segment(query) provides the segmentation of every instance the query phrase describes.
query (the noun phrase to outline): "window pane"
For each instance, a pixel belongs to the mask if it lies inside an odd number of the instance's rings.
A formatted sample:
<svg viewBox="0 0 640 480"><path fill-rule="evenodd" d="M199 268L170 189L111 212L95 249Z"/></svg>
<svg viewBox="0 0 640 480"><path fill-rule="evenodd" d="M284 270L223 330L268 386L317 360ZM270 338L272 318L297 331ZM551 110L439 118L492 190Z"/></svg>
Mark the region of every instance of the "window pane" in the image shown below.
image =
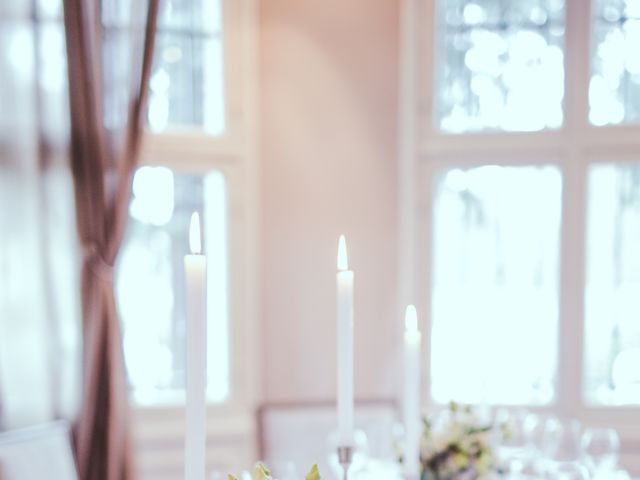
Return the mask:
<svg viewBox="0 0 640 480"><path fill-rule="evenodd" d="M37 124L35 115L36 109L34 94L36 65L34 44L33 25L28 22L16 22L12 23L0 24L0 70L2 78L2 88L0 88L0 103L4 112L11 112L11 114L0 115L0 149L6 145L15 145L26 146L33 142Z"/></svg>
<svg viewBox="0 0 640 480"><path fill-rule="evenodd" d="M162 131L172 127L197 127L212 135L221 135L225 130L224 68L221 0L170 0L161 3L154 63L150 84L151 92L149 100L148 123L153 130Z"/></svg>
<svg viewBox="0 0 640 480"><path fill-rule="evenodd" d="M119 29L105 29L103 36L103 61L104 67L102 73L104 80L103 118L105 127L112 132L120 132L126 123L130 98L130 92L127 87L131 84L133 72L131 66L132 30L125 28Z"/></svg>
<svg viewBox="0 0 640 480"><path fill-rule="evenodd" d="M37 58L39 71L38 84L41 91L39 119L43 133L51 145L59 145L60 150L66 151L69 126L67 73L66 52L64 26L57 22L47 22L39 25L38 46Z"/></svg>
<svg viewBox="0 0 640 480"><path fill-rule="evenodd" d="M225 126L224 112L223 69L222 43L219 36L192 36L170 33L158 33L154 66L150 82L150 91L148 121L151 128L156 131L162 131L172 126L200 126L208 133L215 135L223 133Z"/></svg>
<svg viewBox="0 0 640 480"><path fill-rule="evenodd" d="M37 11L39 16L44 19L62 19L62 0L37 0Z"/></svg>
<svg viewBox="0 0 640 480"><path fill-rule="evenodd" d="M594 13L592 39L593 46L592 57L592 70L589 94L591 123L597 125L616 124L640 120L640 56L637 51L640 40L640 3L636 0L594 0Z"/></svg>
<svg viewBox="0 0 640 480"><path fill-rule="evenodd" d="M160 3L160 9L158 21L159 28L166 30L179 30L204 33L218 33L222 30L221 0L166 0Z"/></svg>
<svg viewBox="0 0 640 480"><path fill-rule="evenodd" d="M546 404L553 400L557 358L559 235L561 208L561 174L557 167L515 167L484 166L468 170L451 169L437 179L434 206L434 258L431 355L432 361L432 396L438 402L456 401L474 403L485 401L503 404Z"/></svg>
<svg viewBox="0 0 640 480"><path fill-rule="evenodd" d="M32 4L31 0L14 0L12 1L6 1L0 2L0 19L3 22L10 20L22 19L24 20L29 19L32 8Z"/></svg>
<svg viewBox="0 0 640 480"><path fill-rule="evenodd" d="M589 173L589 204L588 209L585 347L585 394L589 402L599 404L640 404L640 323L638 316L640 303L640 165L601 165L592 167Z"/></svg>
<svg viewBox="0 0 640 480"><path fill-rule="evenodd" d="M101 19L104 26L108 29L126 29L131 26L134 18L139 19L145 18L143 12L146 7L145 2L141 2L136 5L129 0L101 0L100 4L101 12ZM138 16L133 14L138 12Z"/></svg>
<svg viewBox="0 0 640 480"><path fill-rule="evenodd" d="M164 167L141 167L135 174L128 230L118 262L116 284L118 303L122 319L125 356L130 384L136 401L143 404L153 404L183 400L184 396L185 366L185 321L186 313L183 257L188 251L188 231L190 216L196 210L203 213L204 249L208 262L207 324L208 346L208 397L210 401L223 401L229 394L227 251L226 196L224 178L219 172L213 172L204 176L175 173Z"/></svg>
<svg viewBox="0 0 640 480"><path fill-rule="evenodd" d="M478 0L474 2L466 0L439 0L437 44L436 122L440 129L447 132L461 132L486 130L531 131L560 127L563 121L564 71L564 21L565 11L564 0L530 0L515 2L506 2L498 0Z"/></svg>
<svg viewBox="0 0 640 480"><path fill-rule="evenodd" d="M25 155L34 155L35 151L15 151L0 152L0 267L0 405L0 421L3 429L21 427L49 421L62 415L69 419L75 418L80 397L80 309L78 269L78 248L75 226L75 208L71 175L64 169L35 170L25 159ZM18 162L4 160L18 154Z"/></svg>

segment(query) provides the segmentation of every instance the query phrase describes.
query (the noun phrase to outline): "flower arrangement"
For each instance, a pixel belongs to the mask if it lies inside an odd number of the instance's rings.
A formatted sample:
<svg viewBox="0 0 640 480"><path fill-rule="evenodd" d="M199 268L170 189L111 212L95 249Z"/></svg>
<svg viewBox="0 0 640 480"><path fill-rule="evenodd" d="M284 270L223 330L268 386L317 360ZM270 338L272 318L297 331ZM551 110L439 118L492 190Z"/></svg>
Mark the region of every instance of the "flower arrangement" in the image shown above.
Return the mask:
<svg viewBox="0 0 640 480"><path fill-rule="evenodd" d="M420 447L420 457L422 468L422 480L492 480L498 478L495 455L490 440L491 424L482 421L472 407L468 406L462 407L452 402L446 411L437 417L435 422L424 419L424 431Z"/></svg>
<svg viewBox="0 0 640 480"><path fill-rule="evenodd" d="M252 474L252 480L274 480L269 470L262 463L258 463L255 467ZM317 464L313 466L307 475L306 474L305 480L321 480ZM238 480L236 476L228 475L228 480Z"/></svg>

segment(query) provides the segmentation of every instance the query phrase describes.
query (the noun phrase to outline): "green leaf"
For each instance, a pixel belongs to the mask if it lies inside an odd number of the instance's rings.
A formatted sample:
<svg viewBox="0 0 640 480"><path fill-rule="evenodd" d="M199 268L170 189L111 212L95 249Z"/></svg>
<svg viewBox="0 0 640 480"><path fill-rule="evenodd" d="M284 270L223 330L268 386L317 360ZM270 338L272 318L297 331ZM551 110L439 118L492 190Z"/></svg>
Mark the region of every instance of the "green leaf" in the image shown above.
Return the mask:
<svg viewBox="0 0 640 480"><path fill-rule="evenodd" d="M321 476L320 476L317 464L314 464L313 466L307 475L306 474L305 480L321 480Z"/></svg>
<svg viewBox="0 0 640 480"><path fill-rule="evenodd" d="M472 427L468 429L468 434L471 435L479 434L488 432L493 428L490 426L483 426L481 427Z"/></svg>
<svg viewBox="0 0 640 480"><path fill-rule="evenodd" d="M234 476L230 474L228 476L228 480L238 480L237 477Z"/></svg>
<svg viewBox="0 0 640 480"><path fill-rule="evenodd" d="M253 480L271 480L271 478L270 471L261 463L257 463L254 469L253 476Z"/></svg>

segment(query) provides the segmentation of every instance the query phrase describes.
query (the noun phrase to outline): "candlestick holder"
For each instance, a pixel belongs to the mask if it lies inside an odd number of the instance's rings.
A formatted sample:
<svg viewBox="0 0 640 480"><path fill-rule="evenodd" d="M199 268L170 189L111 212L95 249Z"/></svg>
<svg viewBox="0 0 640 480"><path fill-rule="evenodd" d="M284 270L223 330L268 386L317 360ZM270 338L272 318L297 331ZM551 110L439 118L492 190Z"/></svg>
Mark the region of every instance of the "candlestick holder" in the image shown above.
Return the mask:
<svg viewBox="0 0 640 480"><path fill-rule="evenodd" d="M353 456L353 446L339 446L337 449L338 457L338 461L341 466L343 470L343 480L348 480L348 472L352 462Z"/></svg>

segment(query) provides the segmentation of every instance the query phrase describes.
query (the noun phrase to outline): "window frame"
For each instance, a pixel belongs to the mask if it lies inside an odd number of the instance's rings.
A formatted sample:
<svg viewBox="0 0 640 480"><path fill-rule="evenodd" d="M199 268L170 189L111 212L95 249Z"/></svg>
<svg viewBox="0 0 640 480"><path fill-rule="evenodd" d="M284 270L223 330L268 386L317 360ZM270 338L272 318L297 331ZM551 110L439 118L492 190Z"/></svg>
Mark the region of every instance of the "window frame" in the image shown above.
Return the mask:
<svg viewBox="0 0 640 480"><path fill-rule="evenodd" d="M197 127L170 127L161 133L146 129L141 150L140 165L168 167L175 172L203 174L214 170L222 173L226 181L228 232L229 338L229 397L220 403L209 402L207 406L208 423L207 428L207 458L227 463L208 467L229 471L252 462L255 455L255 439L254 412L259 399L258 356L257 279L258 224L257 213L257 93L257 0L222 0L222 19L225 113L225 132L217 137ZM179 403L152 405L133 405L133 426L138 448L142 478L168 478L182 471L183 427L184 404Z"/></svg>
<svg viewBox="0 0 640 480"><path fill-rule="evenodd" d="M428 366L421 390L426 406L431 406L429 345L431 341L433 243L432 239L434 182L439 172L448 168L481 166L488 163L508 166L527 165L557 165L562 173L562 215L560 244L558 368L554 403L544 407L527 407L534 411L548 412L579 419L586 425L614 427L620 432L624 448L621 458L626 467L640 472L640 458L629 455L640 448L640 405L620 407L588 405L583 394L583 365L587 191L587 175L590 165L640 161L640 123L602 126L591 126L588 115L588 98L591 52L591 0L566 0L564 123L559 129L534 132L478 132L457 134L438 131L433 117L436 57L436 0L402 0L400 23L400 121L399 206L400 284L399 299L401 304L415 302L418 306L425 334L423 364Z"/></svg>

